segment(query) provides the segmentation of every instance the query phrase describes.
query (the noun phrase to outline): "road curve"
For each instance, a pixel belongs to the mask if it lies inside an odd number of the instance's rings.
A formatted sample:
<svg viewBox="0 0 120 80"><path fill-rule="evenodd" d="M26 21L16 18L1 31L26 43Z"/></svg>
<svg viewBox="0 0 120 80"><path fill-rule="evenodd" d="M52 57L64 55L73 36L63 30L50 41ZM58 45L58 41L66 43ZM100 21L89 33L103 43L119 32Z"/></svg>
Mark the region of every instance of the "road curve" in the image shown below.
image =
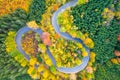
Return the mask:
<svg viewBox="0 0 120 80"><path fill-rule="evenodd" d="M58 14L63 12L67 9L66 8L70 7L75 6L78 0L74 0L72 1L71 1L62 6L53 14L52 19L52 24L56 32L62 36L62 37L66 39L75 41L81 43L86 50L88 54L88 56L87 56L82 59L82 64L79 65L71 68L59 67L61 68L57 67L58 72L59 71L65 73L76 73L84 69L87 65L88 61L89 61L90 51L86 45L84 44L82 40L78 38L74 38L70 35L66 33L60 32L60 28L57 22L57 16L60 15Z"/></svg>
<svg viewBox="0 0 120 80"><path fill-rule="evenodd" d="M58 14L64 11L65 11L66 8L69 7L75 6L78 0L75 0L71 1L66 4L62 6L53 14L52 19L52 24L56 32L62 36L64 38L70 40L74 40L72 41L78 42L83 45L83 46L86 50L88 52L88 56L84 57L82 60L82 64L79 65L71 68L60 67L60 68L56 66L56 62L54 58L49 49L49 46L46 46L47 50L46 51L48 55L52 61L52 62L56 67L58 71L65 73L76 73L82 70L86 67L89 60L90 52L90 51L86 45L84 44L82 40L78 38L74 38L70 35L66 33L60 32L60 28L57 22L57 18ZM37 33L41 36L42 34L42 30L40 29L33 29L26 26L22 28L17 32L17 34L15 40L17 45L17 49L22 53L20 54L23 54L25 58L26 58L29 62L30 58L25 52L25 51L22 50L21 42L22 36L22 34L24 34L30 30L31 30Z"/></svg>

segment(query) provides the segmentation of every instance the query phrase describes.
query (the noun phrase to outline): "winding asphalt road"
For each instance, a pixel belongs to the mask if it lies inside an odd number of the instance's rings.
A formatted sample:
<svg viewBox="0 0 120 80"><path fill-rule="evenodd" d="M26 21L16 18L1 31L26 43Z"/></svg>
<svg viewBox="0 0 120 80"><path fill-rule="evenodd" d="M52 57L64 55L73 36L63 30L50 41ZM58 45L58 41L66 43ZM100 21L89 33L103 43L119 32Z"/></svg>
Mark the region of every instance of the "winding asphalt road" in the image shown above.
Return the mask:
<svg viewBox="0 0 120 80"><path fill-rule="evenodd" d="M53 14L52 19L52 24L56 32L62 36L64 38L70 40L74 40L72 41L78 42L83 45L83 46L86 50L88 52L88 56L84 57L82 60L82 64L79 65L71 68L60 67L60 68L56 66L56 62L54 58L49 49L49 46L46 46L47 50L46 51L52 61L52 62L56 67L58 71L65 73L76 73L82 70L86 67L89 60L90 52L90 50L86 46L81 39L77 38L74 38L70 35L66 33L60 32L60 28L57 22L57 18L58 14L64 11L65 11L66 8L70 7L75 6L78 0L75 0L71 1L66 4L62 6ZM17 34L15 40L17 45L17 49L22 53L20 54L23 54L25 58L26 58L29 62L30 58L25 52L25 51L22 50L21 42L22 36L22 34L24 34L29 31L31 30L37 33L41 36L42 34L42 30L40 29L33 29L26 26L22 28L17 32Z"/></svg>
<svg viewBox="0 0 120 80"><path fill-rule="evenodd" d="M84 57L82 61L82 64L79 65L72 68L68 68L62 67L58 68L57 66L57 70L61 71L59 72L68 73L76 73L82 70L86 67L89 60L90 52L90 51L83 42L83 41L78 38L74 38L70 35L66 33L60 32L60 28L57 22L57 16L60 15L58 14L63 12L67 9L66 8L70 7L75 6L78 0L74 0L72 1L71 1L62 6L53 14L52 19L52 24L56 32L62 36L62 37L66 39L75 41L81 43L88 53L88 56Z"/></svg>

